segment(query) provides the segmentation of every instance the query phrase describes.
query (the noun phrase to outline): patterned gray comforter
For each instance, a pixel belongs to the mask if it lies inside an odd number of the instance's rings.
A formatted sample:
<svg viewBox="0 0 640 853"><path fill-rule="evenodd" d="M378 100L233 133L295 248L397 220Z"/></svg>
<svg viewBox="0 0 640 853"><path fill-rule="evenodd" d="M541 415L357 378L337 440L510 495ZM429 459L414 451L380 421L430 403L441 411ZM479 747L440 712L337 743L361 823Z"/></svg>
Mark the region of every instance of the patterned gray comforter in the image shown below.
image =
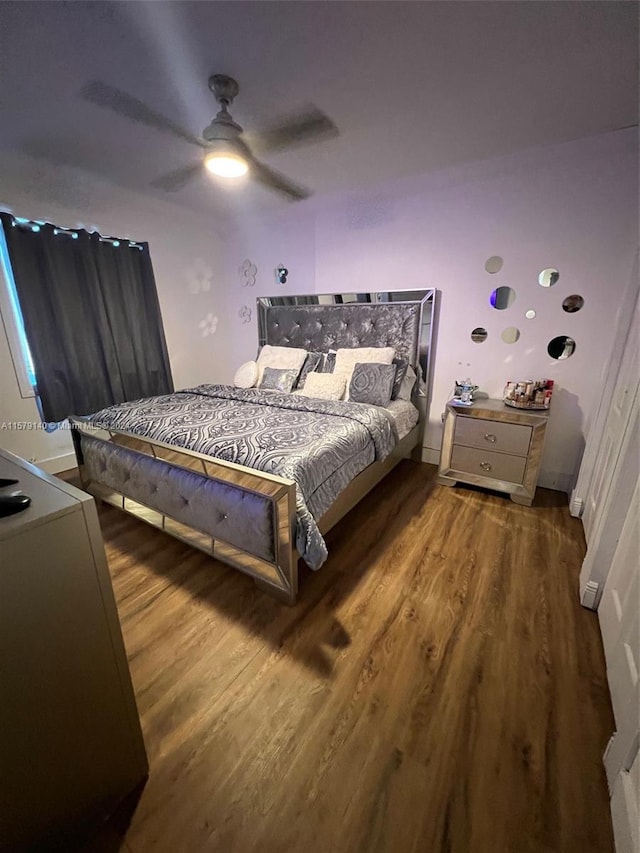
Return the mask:
<svg viewBox="0 0 640 853"><path fill-rule="evenodd" d="M397 436L392 417L381 408L352 403L327 401L254 389L245 390L219 385L202 385L168 395L115 405L92 415L92 422L104 428L126 431L295 480L297 487L297 524L296 549L312 569L318 569L327 558L327 549L316 522L353 478L372 462L386 458L396 444Z"/></svg>

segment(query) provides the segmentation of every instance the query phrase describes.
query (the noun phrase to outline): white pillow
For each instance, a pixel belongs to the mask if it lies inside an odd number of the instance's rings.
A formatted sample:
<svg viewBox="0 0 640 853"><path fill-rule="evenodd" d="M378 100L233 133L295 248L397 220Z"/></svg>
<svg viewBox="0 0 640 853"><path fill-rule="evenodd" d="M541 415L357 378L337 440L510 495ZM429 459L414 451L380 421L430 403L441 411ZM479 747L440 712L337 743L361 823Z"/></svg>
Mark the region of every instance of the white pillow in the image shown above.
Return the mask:
<svg viewBox="0 0 640 853"><path fill-rule="evenodd" d="M408 365L406 373L399 390L396 399L400 400L411 401L412 397L412 392L416 382L417 374L411 365Z"/></svg>
<svg viewBox="0 0 640 853"><path fill-rule="evenodd" d="M395 349L392 347L362 347L360 348L342 348L337 350L333 375L340 375L345 377L345 395L344 399L348 399L348 389L356 363L370 363L391 364L395 356Z"/></svg>
<svg viewBox="0 0 640 853"><path fill-rule="evenodd" d="M345 392L346 384L346 380L344 376L331 373L322 373L312 372L307 375L304 387L296 392L299 396L306 396L320 399L333 400L340 400Z"/></svg>
<svg viewBox="0 0 640 853"><path fill-rule="evenodd" d="M240 388L246 389L254 387L257 383L258 377L258 366L256 361L248 361L240 366L237 370L234 377L234 386Z"/></svg>
<svg viewBox="0 0 640 853"><path fill-rule="evenodd" d="M266 344L261 350L257 360L258 374L258 379L257 384L261 385L264 368L268 366L277 369L295 369L299 372L303 365L307 355L307 351L301 348L286 347L274 346Z"/></svg>

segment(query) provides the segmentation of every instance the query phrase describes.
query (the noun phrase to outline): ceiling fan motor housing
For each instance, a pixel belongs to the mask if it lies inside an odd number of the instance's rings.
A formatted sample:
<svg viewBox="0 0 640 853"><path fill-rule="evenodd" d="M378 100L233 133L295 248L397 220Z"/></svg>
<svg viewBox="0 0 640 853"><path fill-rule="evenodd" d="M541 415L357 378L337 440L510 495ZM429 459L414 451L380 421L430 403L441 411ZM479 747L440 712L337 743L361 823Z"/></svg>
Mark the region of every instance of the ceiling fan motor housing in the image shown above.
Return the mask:
<svg viewBox="0 0 640 853"><path fill-rule="evenodd" d="M243 130L239 124L235 122L227 110L239 92L238 82L226 75L216 74L209 78L209 86L221 108L210 124L204 129L202 137L209 142L221 140L226 141L236 141Z"/></svg>
<svg viewBox="0 0 640 853"><path fill-rule="evenodd" d="M204 139L210 142L218 140L235 141L242 132L242 128L239 124L235 122L224 107L203 131L202 135Z"/></svg>

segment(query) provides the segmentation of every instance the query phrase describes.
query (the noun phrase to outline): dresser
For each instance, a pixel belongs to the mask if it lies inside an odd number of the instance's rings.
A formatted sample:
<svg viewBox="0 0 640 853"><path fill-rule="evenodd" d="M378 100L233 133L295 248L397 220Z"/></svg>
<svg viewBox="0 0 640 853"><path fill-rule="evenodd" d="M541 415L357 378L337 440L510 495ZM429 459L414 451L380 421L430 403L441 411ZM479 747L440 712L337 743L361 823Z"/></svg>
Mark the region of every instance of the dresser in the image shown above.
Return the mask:
<svg viewBox="0 0 640 853"><path fill-rule="evenodd" d="M530 507L534 499L549 411L516 409L506 406L502 400L487 399L475 402L470 406L459 405L452 401L447 404L444 417L444 432L440 459L438 480L442 485L452 486L460 482L508 493L513 501Z"/></svg>
<svg viewBox="0 0 640 853"><path fill-rule="evenodd" d="M18 486L1 489L5 495L19 488L32 498L30 507L18 514L0 519L0 774L0 850L31 844L106 815L147 776L148 766L94 500L91 496L0 449L0 477L20 480Z"/></svg>

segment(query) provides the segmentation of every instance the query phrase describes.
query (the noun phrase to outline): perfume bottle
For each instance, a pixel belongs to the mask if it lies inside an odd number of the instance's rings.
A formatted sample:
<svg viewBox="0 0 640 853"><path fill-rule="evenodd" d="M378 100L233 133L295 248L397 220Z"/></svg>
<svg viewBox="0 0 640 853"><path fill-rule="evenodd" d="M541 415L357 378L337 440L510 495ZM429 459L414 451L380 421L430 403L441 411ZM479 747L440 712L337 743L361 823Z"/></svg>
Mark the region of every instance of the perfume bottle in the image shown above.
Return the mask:
<svg viewBox="0 0 640 853"><path fill-rule="evenodd" d="M473 401L473 393L474 387L470 379L471 378L466 378L462 383L460 399L460 403L467 405L471 405Z"/></svg>

